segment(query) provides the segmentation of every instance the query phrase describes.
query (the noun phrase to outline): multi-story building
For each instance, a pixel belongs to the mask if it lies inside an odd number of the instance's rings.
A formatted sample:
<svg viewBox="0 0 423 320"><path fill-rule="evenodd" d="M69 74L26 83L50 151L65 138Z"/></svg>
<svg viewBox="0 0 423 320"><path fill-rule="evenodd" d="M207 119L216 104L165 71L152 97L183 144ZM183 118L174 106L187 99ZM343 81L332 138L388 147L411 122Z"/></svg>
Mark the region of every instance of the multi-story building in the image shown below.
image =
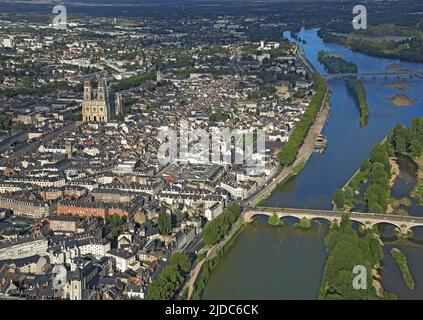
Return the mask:
<svg viewBox="0 0 423 320"><path fill-rule="evenodd" d="M109 215L113 216L114 215L122 217L128 217L129 213L129 209L125 206L118 204L111 204L107 205L101 202L72 201L65 200L61 200L57 205L57 215L67 215L85 217L100 217L104 219Z"/></svg>
<svg viewBox="0 0 423 320"><path fill-rule="evenodd" d="M98 89L94 90L90 81L86 81L84 87L84 98L82 112L84 122L107 122L110 120L111 112L110 107L109 98L106 86L105 81L100 80L98 83Z"/></svg>
<svg viewBox="0 0 423 320"><path fill-rule="evenodd" d="M11 210L15 215L19 215L34 218L42 218L48 216L50 213L50 206L46 203L39 201L24 200L26 201L5 197L0 197L0 207Z"/></svg>
<svg viewBox="0 0 423 320"><path fill-rule="evenodd" d="M107 209L102 203L96 202L85 202L73 201L61 200L57 205L57 215L68 215L84 217L100 217L106 219Z"/></svg>
<svg viewBox="0 0 423 320"><path fill-rule="evenodd" d="M112 259L113 265L117 270L121 272L124 272L129 269L136 271L135 270L139 269L140 266L138 261L136 261L136 256L133 252L127 251L123 249L113 249L106 253L106 256L110 257Z"/></svg>
<svg viewBox="0 0 423 320"><path fill-rule="evenodd" d="M38 255L42 256L46 254L48 247L48 241L44 236L40 235L32 235L28 236L25 236L12 241L7 241L0 244L0 260L16 259L29 257L31 256Z"/></svg>

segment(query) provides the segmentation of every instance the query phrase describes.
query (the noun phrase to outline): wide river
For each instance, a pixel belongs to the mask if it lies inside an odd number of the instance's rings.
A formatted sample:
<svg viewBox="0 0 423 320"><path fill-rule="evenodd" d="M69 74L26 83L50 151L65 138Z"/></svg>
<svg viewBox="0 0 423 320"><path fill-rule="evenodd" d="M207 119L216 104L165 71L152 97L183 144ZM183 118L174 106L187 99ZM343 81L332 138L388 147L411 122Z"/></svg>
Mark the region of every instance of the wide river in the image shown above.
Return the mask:
<svg viewBox="0 0 423 320"><path fill-rule="evenodd" d="M329 149L322 155L313 155L301 173L283 186L268 199L266 206L326 209L332 208L331 198L335 189L343 186L369 155L372 146L381 141L392 128L399 123L408 125L415 116L423 116L423 79L375 79L369 78L364 81L370 108L369 123L361 128L359 124L359 111L353 100L347 93L343 80L330 80L329 84L333 93L331 99L331 111L322 133L328 137ZM271 227L266 224L266 219L259 217L245 228L228 251L212 274L203 296L204 299L317 299L327 255L323 240L329 227L324 223L313 223L313 227L306 231L293 227L294 220L282 227ZM385 241L384 249L385 257L382 263L382 284L385 290L394 293L401 299L423 299L423 258L423 248L406 245L398 241L393 242ZM335 52L357 65L360 72L383 72L391 64L400 64L403 69L423 70L423 64L404 63L394 60L376 58L353 52L339 45L325 43L317 36L317 30L303 29L298 36L307 42L301 45L307 58L319 72L326 73L317 60L317 53L321 50ZM397 266L390 255L390 251L393 246L398 247L406 254L416 285L413 291L408 289ZM416 101L410 107L396 107L388 99L397 94L404 94ZM394 82L406 82L410 87L401 90L388 86ZM423 230L413 230L418 241L423 237ZM391 228L384 228L383 236L393 234ZM286 37L294 41L287 32Z"/></svg>

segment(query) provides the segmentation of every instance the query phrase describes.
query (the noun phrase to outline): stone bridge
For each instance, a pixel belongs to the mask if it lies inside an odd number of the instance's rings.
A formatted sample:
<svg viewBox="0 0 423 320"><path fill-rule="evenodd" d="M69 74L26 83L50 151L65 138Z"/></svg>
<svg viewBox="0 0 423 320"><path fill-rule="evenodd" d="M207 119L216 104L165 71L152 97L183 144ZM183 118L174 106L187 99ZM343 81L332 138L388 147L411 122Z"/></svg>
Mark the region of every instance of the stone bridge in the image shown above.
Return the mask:
<svg viewBox="0 0 423 320"><path fill-rule="evenodd" d="M323 219L329 221L330 223L337 222L339 223L343 215L348 215L351 221L358 222L366 228L371 228L376 225L383 223L392 225L399 229L402 234L405 234L414 227L423 227L423 217L400 216L396 215L378 214L371 213L349 212L323 210L307 209L279 208L265 207L248 207L244 209L244 222L251 222L255 216L262 215L271 216L275 213L279 218L290 217L294 217L300 219L305 218L310 220L317 219Z"/></svg>

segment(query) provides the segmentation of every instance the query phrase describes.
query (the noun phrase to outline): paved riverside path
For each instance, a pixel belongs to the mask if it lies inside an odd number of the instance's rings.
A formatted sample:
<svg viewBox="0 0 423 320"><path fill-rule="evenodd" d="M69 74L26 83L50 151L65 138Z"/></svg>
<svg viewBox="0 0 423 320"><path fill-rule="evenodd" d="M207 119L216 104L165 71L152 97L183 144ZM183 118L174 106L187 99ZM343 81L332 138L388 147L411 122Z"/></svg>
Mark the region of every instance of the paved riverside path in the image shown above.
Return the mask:
<svg viewBox="0 0 423 320"><path fill-rule="evenodd" d="M328 90L327 90L324 97L321 109L318 113L314 122L310 129L304 142L300 148L297 155L295 162L291 165L278 170L278 172L275 177L271 178L267 185L263 188L255 195L251 199L247 200L246 204L250 206L256 206L260 201L268 198L276 187L282 181L291 174L293 174L293 170L296 166L306 162L309 158L313 152L315 144L316 138L320 135L325 123L329 113L330 109L329 105L325 104L328 93Z"/></svg>

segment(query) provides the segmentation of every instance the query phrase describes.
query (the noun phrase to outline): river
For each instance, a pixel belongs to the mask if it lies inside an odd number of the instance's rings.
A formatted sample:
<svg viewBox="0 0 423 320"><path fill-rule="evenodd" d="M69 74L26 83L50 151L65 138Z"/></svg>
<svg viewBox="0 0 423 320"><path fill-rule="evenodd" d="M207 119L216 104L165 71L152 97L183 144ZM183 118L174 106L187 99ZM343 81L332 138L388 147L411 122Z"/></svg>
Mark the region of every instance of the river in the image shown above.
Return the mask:
<svg viewBox="0 0 423 320"><path fill-rule="evenodd" d="M371 148L385 137L387 133L399 123L408 125L415 116L423 116L423 79L396 79L366 79L364 83L367 93L370 110L368 125L361 127L359 123L359 111L353 100L349 95L342 80L330 80L329 84L332 91L331 104L332 108L323 132L328 138L329 147L323 155L313 155L299 175L290 180L267 200L266 206L325 209L332 208L331 200L334 190L343 186L369 155ZM327 256L324 245L324 238L328 229L327 224L315 223L310 230L300 230L290 225L282 227L272 227L266 224L264 218L259 218L244 229L213 273L203 295L203 299L316 299L322 278L322 274ZM383 233L385 258L382 262L382 285L386 290L395 294L401 299L423 299L423 274L418 272L423 268L423 248L390 242L391 227L383 226ZM301 45L307 58L319 72L326 73L317 60L317 53L322 50L338 53L358 66L359 72L382 72L393 65L400 64L402 69L423 70L423 64L405 63L396 60L376 58L353 52L339 45L325 43L317 36L317 29L302 29L298 36L306 42ZM400 246L408 258L411 272L415 279L416 286L413 291L406 287L399 269L390 256L390 249L394 246ZM395 107L388 99L397 94L405 94L416 101L411 107ZM399 89L388 86L393 82L406 82L409 87L405 89ZM294 41L287 32L284 36ZM422 233L417 229L416 235Z"/></svg>

